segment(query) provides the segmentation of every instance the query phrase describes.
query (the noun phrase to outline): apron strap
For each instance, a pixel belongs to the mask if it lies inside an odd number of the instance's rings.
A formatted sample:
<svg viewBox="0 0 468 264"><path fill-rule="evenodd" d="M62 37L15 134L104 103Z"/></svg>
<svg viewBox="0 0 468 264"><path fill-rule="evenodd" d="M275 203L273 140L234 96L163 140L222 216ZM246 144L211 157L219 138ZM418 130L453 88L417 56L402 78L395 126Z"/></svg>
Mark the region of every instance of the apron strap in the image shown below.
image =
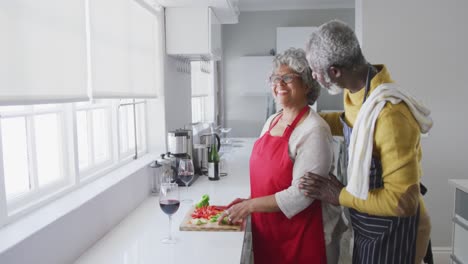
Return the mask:
<svg viewBox="0 0 468 264"><path fill-rule="evenodd" d="M307 104L300 112L296 117L293 122L289 125L287 127L283 135L286 139L289 139L290 136L298 123L304 115L309 109L309 107Z"/></svg>
<svg viewBox="0 0 468 264"><path fill-rule="evenodd" d="M277 124L281 117L283 113L282 114L282 110L277 116L275 116L270 124L269 129L270 130Z"/></svg>

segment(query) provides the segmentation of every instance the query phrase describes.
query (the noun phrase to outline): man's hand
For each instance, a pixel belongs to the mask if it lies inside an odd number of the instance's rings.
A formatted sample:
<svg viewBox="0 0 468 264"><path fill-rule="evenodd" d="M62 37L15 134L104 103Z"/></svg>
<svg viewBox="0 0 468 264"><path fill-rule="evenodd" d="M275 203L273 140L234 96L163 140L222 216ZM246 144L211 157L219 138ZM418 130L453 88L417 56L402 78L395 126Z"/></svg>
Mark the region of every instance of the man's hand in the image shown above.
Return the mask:
<svg viewBox="0 0 468 264"><path fill-rule="evenodd" d="M329 174L329 177L323 177L313 173L308 172L300 179L300 183L299 188L304 190L304 194L308 197L326 202L335 205L339 205L339 197L341 190L345 187L337 179L333 174Z"/></svg>

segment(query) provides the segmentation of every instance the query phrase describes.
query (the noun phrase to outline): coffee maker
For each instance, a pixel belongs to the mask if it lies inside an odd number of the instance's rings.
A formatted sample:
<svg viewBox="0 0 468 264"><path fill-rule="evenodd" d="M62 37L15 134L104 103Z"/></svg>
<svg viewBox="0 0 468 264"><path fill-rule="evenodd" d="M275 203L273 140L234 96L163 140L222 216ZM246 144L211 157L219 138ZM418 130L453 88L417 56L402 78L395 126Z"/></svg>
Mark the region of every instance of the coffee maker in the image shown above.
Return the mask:
<svg viewBox="0 0 468 264"><path fill-rule="evenodd" d="M209 150L214 143L216 145L218 152L220 148L220 139L218 135L214 131L214 124L207 122L199 122L186 125L185 127L192 131L193 138L192 159L194 166L196 174L203 175L207 173L208 167L208 156Z"/></svg>
<svg viewBox="0 0 468 264"><path fill-rule="evenodd" d="M183 158L185 159L188 158L193 160L192 154L193 146L193 141L192 130L188 129L176 129L168 132L168 147L166 155L166 159L171 159L171 166L173 170L173 181L178 183L179 186L186 186L178 177L178 172L179 160ZM190 186L198 177L196 171L193 178L188 184Z"/></svg>
<svg viewBox="0 0 468 264"><path fill-rule="evenodd" d="M192 150L193 146L192 131L187 129L176 129L176 130L168 132L168 149L167 151L174 155L178 157L192 157Z"/></svg>

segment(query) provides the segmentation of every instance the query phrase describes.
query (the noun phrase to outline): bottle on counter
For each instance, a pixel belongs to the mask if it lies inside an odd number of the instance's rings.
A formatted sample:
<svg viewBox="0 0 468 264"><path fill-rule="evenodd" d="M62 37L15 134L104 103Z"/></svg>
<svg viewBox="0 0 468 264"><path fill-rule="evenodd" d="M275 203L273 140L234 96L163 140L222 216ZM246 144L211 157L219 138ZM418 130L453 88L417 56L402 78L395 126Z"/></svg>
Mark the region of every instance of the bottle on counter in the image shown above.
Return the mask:
<svg viewBox="0 0 468 264"><path fill-rule="evenodd" d="M219 174L219 164L220 158L218 153L217 148L215 144L213 144L210 149L208 160L208 176L209 180L215 181L220 179Z"/></svg>

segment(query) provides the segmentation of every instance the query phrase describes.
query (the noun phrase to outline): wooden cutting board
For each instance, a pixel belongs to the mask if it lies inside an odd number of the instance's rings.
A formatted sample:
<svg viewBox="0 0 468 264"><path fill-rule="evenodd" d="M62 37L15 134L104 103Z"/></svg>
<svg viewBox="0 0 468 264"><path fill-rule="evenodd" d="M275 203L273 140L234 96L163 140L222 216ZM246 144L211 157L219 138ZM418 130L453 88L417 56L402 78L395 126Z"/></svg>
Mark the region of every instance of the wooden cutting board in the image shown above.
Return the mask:
<svg viewBox="0 0 468 264"><path fill-rule="evenodd" d="M188 211L186 215L182 221L179 228L180 231L242 231L244 230L244 226L243 224L235 225L219 225L217 222L213 223L209 222L205 224L201 225L197 225L190 222L192 219L191 215L195 209L194 205Z"/></svg>

